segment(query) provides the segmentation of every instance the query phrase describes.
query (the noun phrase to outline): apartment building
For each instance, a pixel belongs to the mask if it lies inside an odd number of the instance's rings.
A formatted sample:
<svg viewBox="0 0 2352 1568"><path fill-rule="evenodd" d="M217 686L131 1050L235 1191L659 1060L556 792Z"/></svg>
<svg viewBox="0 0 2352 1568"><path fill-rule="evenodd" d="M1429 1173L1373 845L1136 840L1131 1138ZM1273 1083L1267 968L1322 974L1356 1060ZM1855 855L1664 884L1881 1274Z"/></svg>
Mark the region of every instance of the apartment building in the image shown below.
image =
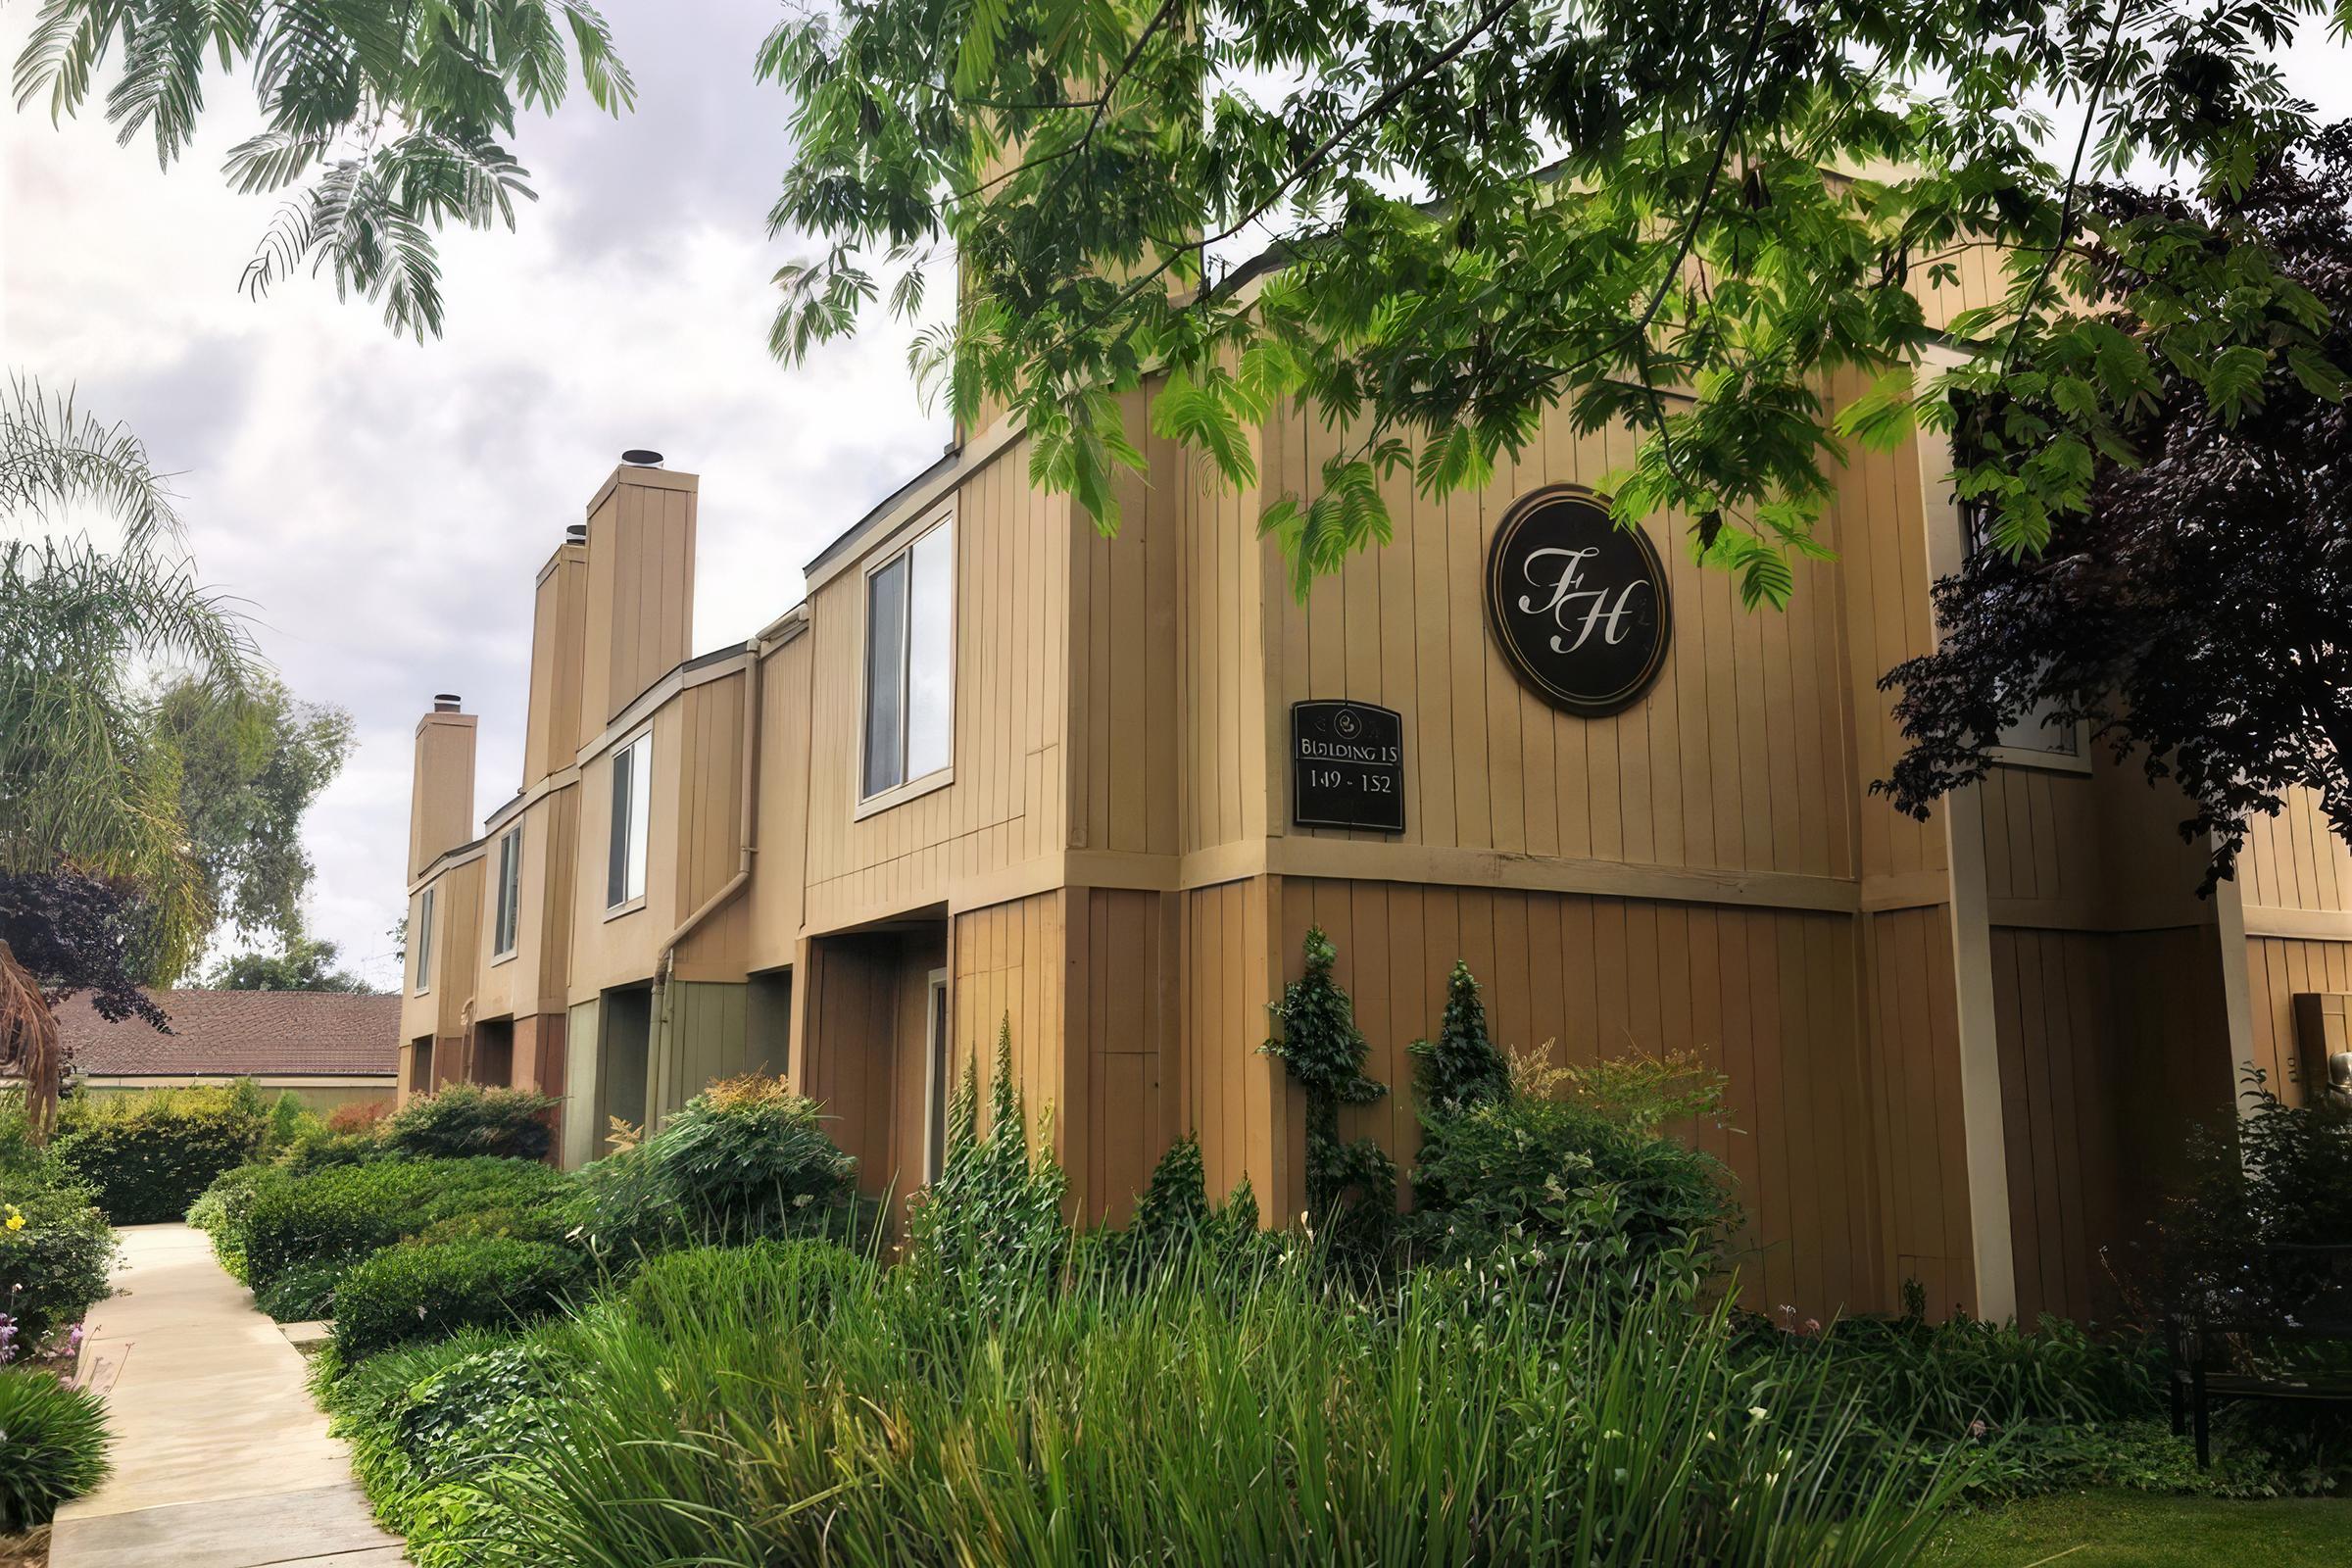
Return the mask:
<svg viewBox="0 0 2352 1568"><path fill-rule="evenodd" d="M969 435L808 564L806 597L750 641L697 652L692 632L698 478L639 460L615 468L538 572L518 791L474 827L474 717L442 698L416 726L403 1092L465 1078L561 1094L563 1161L596 1158L613 1122L657 1123L714 1077L780 1070L823 1103L869 1191L907 1193L938 1167L947 1089L1004 1022L1032 1110L1045 1109L1084 1214L1119 1218L1171 1140L1198 1133L1213 1189L1250 1177L1271 1218L1302 1207L1302 1107L1261 1043L1310 922L1331 934L1388 1099L1345 1116L1406 1159L1417 1136L1406 1044L1437 1030L1447 969L1462 957L1483 982L1498 1040L1569 1060L1684 1049L1728 1075L1732 1124L1695 1134L1736 1172L1749 1219L1748 1298L1815 1312L1892 1308L1913 1278L1938 1312L2097 1314L2110 1288L2101 1254L2138 1234L2191 1118L2229 1112L2238 1072L2256 1065L2294 1098L2337 1050L2352 977L2352 859L2306 802L2259 826L2237 882L2197 898L2202 852L2175 832L2183 808L2070 733L2021 726L1993 778L1920 824L1869 793L1897 753L1880 674L1933 643L1929 584L1959 562L1963 529L1933 447L1853 455L1824 532L1838 559L1805 564L1786 612L1742 611L1728 576L1692 565L1679 517L1625 535L1596 524L1595 489L1631 450L1624 431L1578 435L1563 414L1484 491L1432 504L1396 487L1395 543L1360 554L1300 602L1255 522L1264 497L1309 482L1336 438L1286 410L1259 431L1260 488L1225 492L1154 440L1115 539L1028 480L1024 438L1008 421Z"/></svg>

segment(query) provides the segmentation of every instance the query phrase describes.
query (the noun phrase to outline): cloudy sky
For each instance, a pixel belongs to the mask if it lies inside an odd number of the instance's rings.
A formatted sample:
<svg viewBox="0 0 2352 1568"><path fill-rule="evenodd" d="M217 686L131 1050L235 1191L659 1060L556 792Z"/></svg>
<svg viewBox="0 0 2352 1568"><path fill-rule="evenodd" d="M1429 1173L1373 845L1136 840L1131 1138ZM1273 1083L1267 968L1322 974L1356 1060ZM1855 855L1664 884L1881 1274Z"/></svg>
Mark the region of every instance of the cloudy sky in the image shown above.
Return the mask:
<svg viewBox="0 0 2352 1568"><path fill-rule="evenodd" d="M696 647L746 637L801 596L801 565L843 526L939 453L948 425L923 412L903 365L906 331L886 323L790 372L765 356L770 273L795 248L763 237L763 218L785 156L785 98L752 81L750 60L778 10L766 0L609 0L606 9L641 92L636 113L615 122L584 104L524 125L518 149L543 199L523 213L520 232L447 238L448 336L423 345L394 339L368 306L336 303L329 285L303 280L254 303L236 285L273 203L230 194L216 174L226 149L252 130L249 93L223 80L198 145L167 175L144 145L121 149L96 115L54 130L41 114L0 112L0 366L77 387L86 406L140 431L182 494L194 558L211 582L251 602L264 650L302 697L343 705L358 718L358 754L312 815L313 923L381 985L398 980L386 932L401 910L412 726L433 691L456 690L481 718L477 817L517 786L531 575L624 447L650 445L703 477ZM2296 85L2331 115L2352 113L2341 50L2315 40L2285 62ZM0 61L16 55L31 6L0 3Z"/></svg>
<svg viewBox="0 0 2352 1568"><path fill-rule="evenodd" d="M765 239L764 219L785 155L786 98L752 81L751 57L778 11L755 0L690 5L615 0L605 7L641 91L636 113L612 122L584 103L524 126L518 149L540 194L517 232L447 239L448 335L422 345L393 338L372 309L306 279L254 303L236 285L273 203L228 193L217 174L225 149L251 131L250 92L224 80L199 144L167 175L146 144L121 149L96 116L52 130L45 114L0 112L0 366L29 371L140 432L183 498L191 551L206 579L251 602L263 648L301 697L343 705L358 718L357 755L312 815L313 925L386 986L398 979L385 933L401 911L412 726L434 691L456 690L481 718L477 816L517 787L532 574L626 446L651 446L703 477L696 647L746 637L801 597L801 565L840 529L940 452L948 424L924 413L905 368L906 332L888 323L791 371L767 358L768 277L793 247ZM0 60L15 57L30 6L0 4Z"/></svg>

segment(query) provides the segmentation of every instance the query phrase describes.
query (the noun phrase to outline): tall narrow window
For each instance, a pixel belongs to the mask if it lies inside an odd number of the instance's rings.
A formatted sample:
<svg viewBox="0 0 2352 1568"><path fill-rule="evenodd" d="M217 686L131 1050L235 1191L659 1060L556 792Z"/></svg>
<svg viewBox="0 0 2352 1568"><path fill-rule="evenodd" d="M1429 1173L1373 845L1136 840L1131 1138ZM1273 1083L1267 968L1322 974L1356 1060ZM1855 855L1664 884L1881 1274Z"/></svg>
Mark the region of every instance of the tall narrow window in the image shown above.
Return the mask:
<svg viewBox="0 0 2352 1568"><path fill-rule="evenodd" d="M617 907L642 898L646 891L649 802L652 735L649 731L613 755L612 765L612 800L608 877L608 907Z"/></svg>
<svg viewBox="0 0 2352 1568"><path fill-rule="evenodd" d="M514 951L517 941L521 841L522 829L518 823L500 839L499 864L494 923L494 956L502 956Z"/></svg>
<svg viewBox="0 0 2352 1568"><path fill-rule="evenodd" d="M926 1135L924 1178L927 1182L936 1181L944 1174L948 1133L948 1108L953 1094L949 996L945 970L933 971L929 983L926 1101L925 1109Z"/></svg>
<svg viewBox="0 0 2352 1568"><path fill-rule="evenodd" d="M869 798L947 768L952 759L955 534L952 520L942 522L869 571L866 581L865 718L860 797Z"/></svg>
<svg viewBox="0 0 2352 1568"><path fill-rule="evenodd" d="M413 990L421 995L430 988L433 950L434 916L437 888L427 887L419 896L415 927L410 944L415 957Z"/></svg>

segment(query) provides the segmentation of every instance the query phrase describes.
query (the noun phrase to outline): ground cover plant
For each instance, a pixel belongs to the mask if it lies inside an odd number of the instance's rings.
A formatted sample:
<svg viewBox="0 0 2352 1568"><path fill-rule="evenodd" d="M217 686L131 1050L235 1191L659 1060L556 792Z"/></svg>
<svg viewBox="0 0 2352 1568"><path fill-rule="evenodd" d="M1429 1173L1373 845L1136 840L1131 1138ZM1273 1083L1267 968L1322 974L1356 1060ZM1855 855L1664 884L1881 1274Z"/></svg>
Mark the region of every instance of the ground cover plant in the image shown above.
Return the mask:
<svg viewBox="0 0 2352 1568"><path fill-rule="evenodd" d="M0 1367L0 1534L15 1534L48 1522L61 1504L91 1492L109 1472L104 1403L91 1392L61 1381L46 1370L26 1367Z"/></svg>

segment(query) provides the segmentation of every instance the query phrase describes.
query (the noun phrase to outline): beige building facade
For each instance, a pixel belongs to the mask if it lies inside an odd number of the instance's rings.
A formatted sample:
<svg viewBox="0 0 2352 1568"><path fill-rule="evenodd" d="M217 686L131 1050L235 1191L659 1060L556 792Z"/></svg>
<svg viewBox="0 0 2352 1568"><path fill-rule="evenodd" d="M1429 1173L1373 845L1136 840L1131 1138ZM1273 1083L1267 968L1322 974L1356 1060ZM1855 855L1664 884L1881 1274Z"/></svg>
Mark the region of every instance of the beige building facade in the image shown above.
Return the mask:
<svg viewBox="0 0 2352 1568"><path fill-rule="evenodd" d="M1256 519L1264 500L1310 483L1338 437L1278 413L1257 433L1260 485L1236 494L1152 441L1107 539L1066 500L1029 482L1022 434L1007 422L969 436L809 563L806 599L744 644L697 653L693 641L695 475L624 463L538 573L522 778L478 828L470 821L475 719L445 699L417 724L404 1094L458 1078L534 1087L563 1097L562 1157L597 1157L615 1122L671 1114L706 1082L755 1068L785 1073L822 1103L868 1191L904 1195L933 1170L946 1096L1003 1023L1085 1214L1115 1219L1182 1134L1200 1137L1213 1190L1249 1176L1270 1217L1297 1214L1303 1199L1302 1106L1262 1044L1268 1008L1319 923L1373 1049L1369 1071L1393 1087L1385 1101L1345 1114L1406 1160L1417 1136L1406 1044L1435 1032L1450 965L1465 958L1485 986L1497 1040L1582 1061L1605 1054L1681 1050L1727 1076L1732 1124L1696 1135L1737 1173L1750 1228L1742 1286L1751 1300L1824 1314L1895 1306L1916 1279L1936 1311L2098 1316L2111 1298L2106 1258L2137 1234L2190 1119L2228 1113L2246 1065L2296 1097L2352 989L2352 860L2307 804L2260 825L2237 882L2196 896L2199 847L2173 825L2185 813L2079 735L2026 732L1987 783L1921 824L1894 813L1869 784L1887 774L1898 741L1878 677L1933 643L1929 586L1963 550L1934 449L1854 455L1823 531L1837 559L1804 564L1786 612L1742 610L1727 575L1690 560L1686 518L1648 521L1654 566L1613 599L1573 600L1583 579L1544 578L1554 601L1654 606L1632 675L1602 703L1570 703L1513 652L1543 550L1518 543L1544 500L1595 492L1631 454L1624 432L1580 433L1560 413L1485 490L1430 504L1401 483L1388 497L1397 531L1299 601ZM1623 624L1544 603L1572 658ZM1372 748L1313 740L1335 721Z"/></svg>

